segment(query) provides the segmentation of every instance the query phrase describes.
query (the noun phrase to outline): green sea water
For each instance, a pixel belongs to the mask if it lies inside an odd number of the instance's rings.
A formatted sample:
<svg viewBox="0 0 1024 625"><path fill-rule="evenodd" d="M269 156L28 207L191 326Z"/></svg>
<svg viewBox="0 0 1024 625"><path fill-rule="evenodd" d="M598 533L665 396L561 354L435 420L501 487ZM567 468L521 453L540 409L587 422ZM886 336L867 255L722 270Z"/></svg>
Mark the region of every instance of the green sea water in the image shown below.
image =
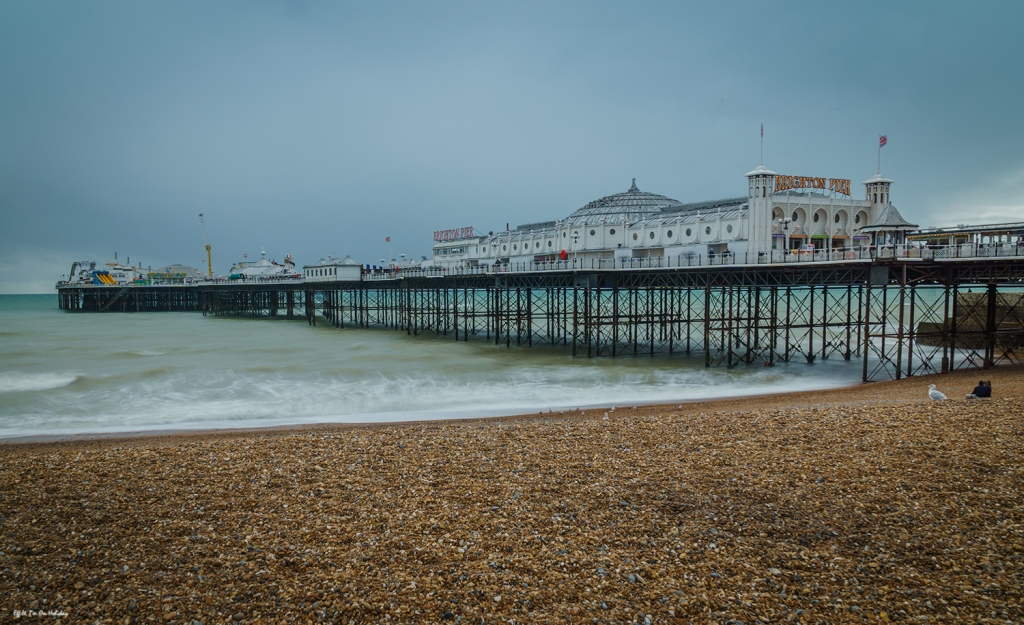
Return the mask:
<svg viewBox="0 0 1024 625"><path fill-rule="evenodd" d="M859 383L862 364L834 359L810 365L796 362L774 367L703 368L703 357L575 358L565 349L496 346L485 341L455 342L451 337L411 336L393 330L311 327L304 321L228 319L181 312L88 314L59 311L55 295L0 295L0 438L336 422L373 422L494 416L580 407L697 400L706 398L846 386Z"/></svg>

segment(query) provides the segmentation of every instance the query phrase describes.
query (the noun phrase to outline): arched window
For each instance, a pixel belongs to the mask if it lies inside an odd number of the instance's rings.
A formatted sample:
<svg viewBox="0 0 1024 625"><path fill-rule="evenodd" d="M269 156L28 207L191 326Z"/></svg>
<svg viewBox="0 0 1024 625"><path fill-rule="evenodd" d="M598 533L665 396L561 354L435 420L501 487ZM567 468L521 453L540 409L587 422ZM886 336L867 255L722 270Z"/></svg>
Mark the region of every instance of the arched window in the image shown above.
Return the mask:
<svg viewBox="0 0 1024 625"><path fill-rule="evenodd" d="M795 210L792 215L792 221L798 221L798 214Z"/></svg>
<svg viewBox="0 0 1024 625"><path fill-rule="evenodd" d="M762 197L766 197L766 193L767 187L763 188L762 189Z"/></svg>

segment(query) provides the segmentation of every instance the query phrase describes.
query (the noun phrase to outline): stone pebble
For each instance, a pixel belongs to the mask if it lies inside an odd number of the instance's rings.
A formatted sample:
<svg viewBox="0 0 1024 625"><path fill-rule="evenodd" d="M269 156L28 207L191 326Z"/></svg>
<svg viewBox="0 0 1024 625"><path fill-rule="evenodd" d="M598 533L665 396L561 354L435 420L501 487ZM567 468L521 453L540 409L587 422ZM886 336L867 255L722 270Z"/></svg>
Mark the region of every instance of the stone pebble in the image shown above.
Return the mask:
<svg viewBox="0 0 1024 625"><path fill-rule="evenodd" d="M933 402L912 398L905 401L843 402L736 409L618 408L613 419L590 417L405 424L374 428L308 428L294 431L0 447L0 596L5 610L40 608L66 611L70 622L139 623L424 623L442 621L473 623L663 623L1020 622L1024 545L1022 401L1011 399Z"/></svg>

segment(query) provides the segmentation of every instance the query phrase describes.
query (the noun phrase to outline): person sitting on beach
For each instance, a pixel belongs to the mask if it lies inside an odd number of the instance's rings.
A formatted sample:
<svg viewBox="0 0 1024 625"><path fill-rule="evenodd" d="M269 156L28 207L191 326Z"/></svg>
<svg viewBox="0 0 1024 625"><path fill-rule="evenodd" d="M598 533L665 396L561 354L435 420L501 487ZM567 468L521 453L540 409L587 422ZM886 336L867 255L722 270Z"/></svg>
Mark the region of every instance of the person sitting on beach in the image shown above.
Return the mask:
<svg viewBox="0 0 1024 625"><path fill-rule="evenodd" d="M972 393L966 396L967 399L987 398L991 397L991 388L986 385L985 381L981 380L975 388Z"/></svg>

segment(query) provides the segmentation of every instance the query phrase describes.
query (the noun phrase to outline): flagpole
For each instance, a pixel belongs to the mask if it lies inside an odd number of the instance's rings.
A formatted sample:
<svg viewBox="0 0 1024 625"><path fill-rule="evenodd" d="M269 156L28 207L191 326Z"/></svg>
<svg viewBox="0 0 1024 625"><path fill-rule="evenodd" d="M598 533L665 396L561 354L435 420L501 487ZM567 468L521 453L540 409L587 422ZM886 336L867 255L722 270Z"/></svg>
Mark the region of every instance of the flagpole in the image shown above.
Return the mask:
<svg viewBox="0 0 1024 625"><path fill-rule="evenodd" d="M879 136L878 149L878 167L877 172L880 176L880 153L882 145L881 140L881 136Z"/></svg>

